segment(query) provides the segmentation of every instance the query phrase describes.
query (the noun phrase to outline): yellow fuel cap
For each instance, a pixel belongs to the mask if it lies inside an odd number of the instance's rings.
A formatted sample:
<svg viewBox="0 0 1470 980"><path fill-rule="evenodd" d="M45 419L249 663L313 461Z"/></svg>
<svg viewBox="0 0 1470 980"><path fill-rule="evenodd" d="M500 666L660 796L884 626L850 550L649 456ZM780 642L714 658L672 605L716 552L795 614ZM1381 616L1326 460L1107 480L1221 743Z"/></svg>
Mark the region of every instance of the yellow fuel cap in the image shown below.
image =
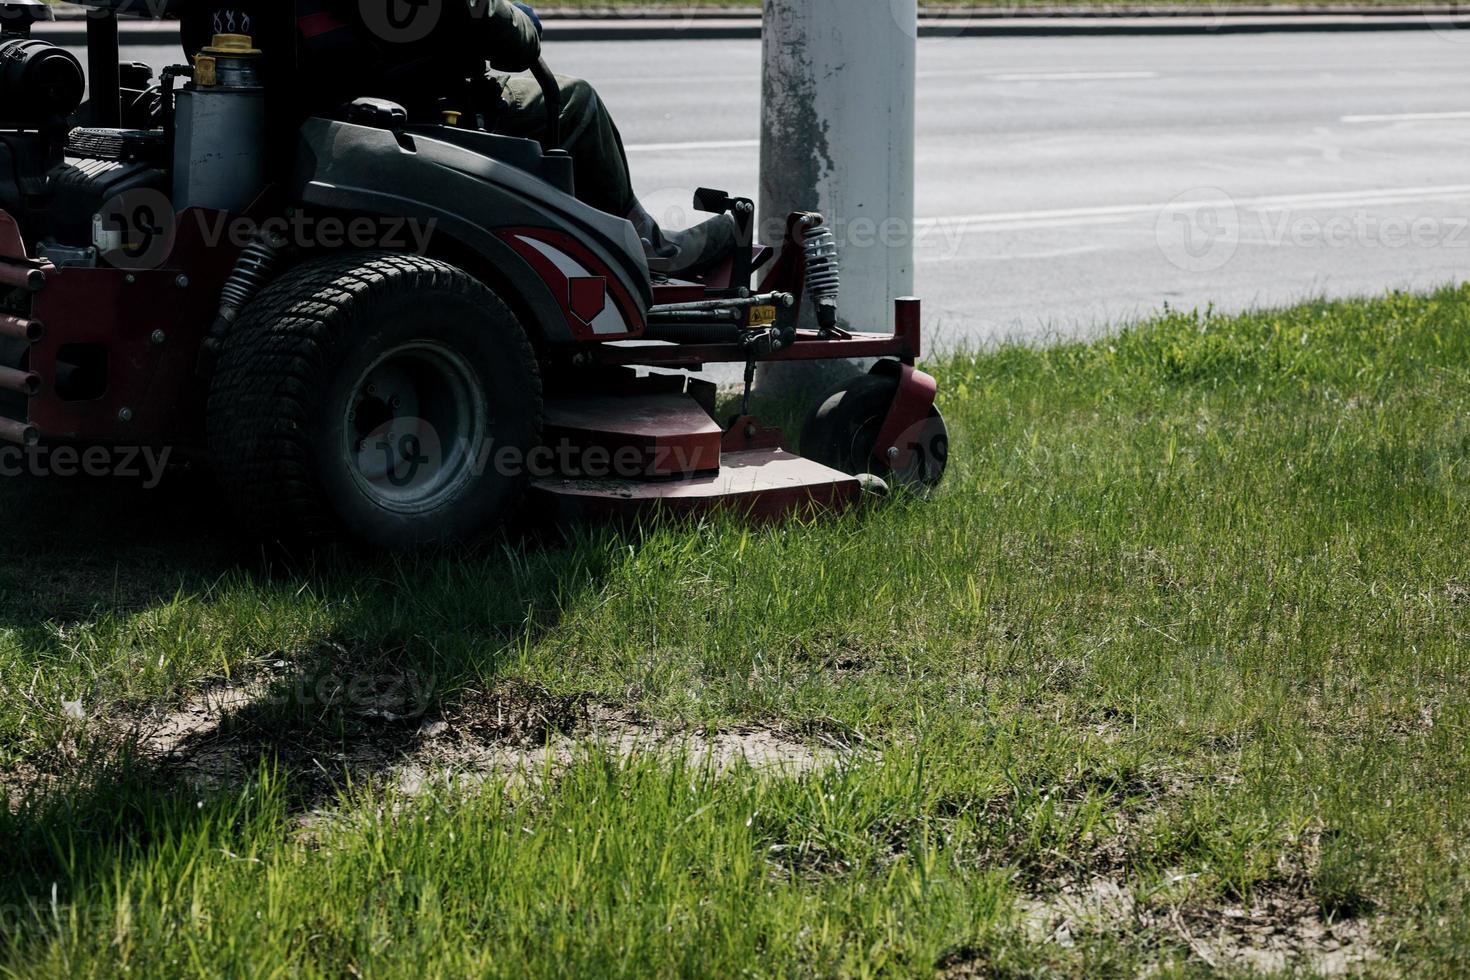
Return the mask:
<svg viewBox="0 0 1470 980"><path fill-rule="evenodd" d="M218 56L222 55L231 56L255 56L263 53L253 46L253 39L250 35L232 34L215 34L211 46L203 48L203 53Z"/></svg>

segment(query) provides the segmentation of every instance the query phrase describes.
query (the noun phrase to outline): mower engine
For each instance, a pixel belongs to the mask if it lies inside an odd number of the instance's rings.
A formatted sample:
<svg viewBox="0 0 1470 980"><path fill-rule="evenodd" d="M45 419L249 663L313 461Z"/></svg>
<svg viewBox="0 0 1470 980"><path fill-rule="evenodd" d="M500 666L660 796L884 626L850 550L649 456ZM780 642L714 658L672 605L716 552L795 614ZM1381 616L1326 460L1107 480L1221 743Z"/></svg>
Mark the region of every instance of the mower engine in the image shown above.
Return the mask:
<svg viewBox="0 0 1470 980"><path fill-rule="evenodd" d="M170 199L172 213L194 206L228 212L243 212L264 185L265 102L258 69L261 54L245 36L221 35L196 58L195 80L179 91L173 111L163 103L172 96L172 76L154 86L151 70L140 64L123 65L121 75L127 128L71 128L86 88L82 66L72 54L46 41L30 37L28 19L5 18L0 47L0 208L17 218L24 238L36 243L36 255L58 267L95 267L108 256L139 247L139 240L156 234L165 215L110 214L109 201L127 206L142 199L123 196L142 190L156 192L159 211Z"/></svg>
<svg viewBox="0 0 1470 980"><path fill-rule="evenodd" d="M46 41L29 37L29 22L7 19L0 37L0 183L0 207L17 219L25 239L36 243L36 255L59 267L96 265L99 249L99 215L108 201L128 191L143 188L166 192L168 184L162 132L72 129L70 121L80 106L86 88L82 66L72 54Z"/></svg>

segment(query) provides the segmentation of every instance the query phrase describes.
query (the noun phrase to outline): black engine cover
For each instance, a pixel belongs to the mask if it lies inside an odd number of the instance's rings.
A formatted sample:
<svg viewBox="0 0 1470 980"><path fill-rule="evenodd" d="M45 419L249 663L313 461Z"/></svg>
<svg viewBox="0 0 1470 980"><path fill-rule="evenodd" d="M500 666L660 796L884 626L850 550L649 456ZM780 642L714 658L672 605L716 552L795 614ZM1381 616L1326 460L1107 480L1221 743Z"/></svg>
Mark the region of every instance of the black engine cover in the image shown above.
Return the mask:
<svg viewBox="0 0 1470 980"><path fill-rule="evenodd" d="M50 173L50 206L44 223L47 237L62 245L83 246L93 243L94 218L110 200L128 191L146 188L166 194L169 188L167 172L144 162L69 158Z"/></svg>

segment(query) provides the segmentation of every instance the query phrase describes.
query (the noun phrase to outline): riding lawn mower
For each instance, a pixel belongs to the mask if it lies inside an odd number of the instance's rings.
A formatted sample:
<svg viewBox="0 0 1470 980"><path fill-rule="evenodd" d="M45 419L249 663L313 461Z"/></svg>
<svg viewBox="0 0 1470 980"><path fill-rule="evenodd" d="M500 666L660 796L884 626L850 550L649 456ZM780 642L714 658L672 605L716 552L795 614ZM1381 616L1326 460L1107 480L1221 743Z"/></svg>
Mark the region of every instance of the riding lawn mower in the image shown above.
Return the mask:
<svg viewBox="0 0 1470 980"><path fill-rule="evenodd" d="M29 452L52 447L167 447L210 468L242 528L261 538L347 538L390 549L465 537L498 525L532 504L569 519L613 519L651 509L683 514L732 507L759 519L853 506L875 480L922 490L941 480L949 451L932 379L914 367L920 352L920 301L898 300L892 333L853 333L838 314L839 265L833 232L819 214L792 213L777 246L756 244L754 203L713 189L696 192L697 209L732 216L736 244L698 274L678 279L652 271L633 225L577 201L570 157L559 148L560 91L544 62L533 69L549 108L544 139L517 139L490 131L466 107L446 104L436 120L412 119L400 105L365 97L295 123L285 140L274 134L262 55L249 32L223 33L183 64L161 70L119 62L118 16L177 16L169 0L82 0L89 7L87 72L69 52L30 35L31 22L52 16L40 0L3 0L0 45L0 440ZM748 410L757 366L774 362L876 359L873 369L815 398L796 453ZM720 363L745 366L741 408L718 420L717 386L695 375Z"/></svg>

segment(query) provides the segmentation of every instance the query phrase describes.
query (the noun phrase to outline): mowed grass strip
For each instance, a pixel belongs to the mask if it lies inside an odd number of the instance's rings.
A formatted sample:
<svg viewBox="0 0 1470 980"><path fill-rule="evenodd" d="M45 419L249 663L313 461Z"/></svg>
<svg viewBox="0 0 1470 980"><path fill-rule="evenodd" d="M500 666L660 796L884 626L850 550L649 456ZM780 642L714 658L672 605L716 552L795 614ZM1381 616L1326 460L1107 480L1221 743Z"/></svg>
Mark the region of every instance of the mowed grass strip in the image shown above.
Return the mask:
<svg viewBox="0 0 1470 980"><path fill-rule="evenodd" d="M833 521L754 530L729 521L486 544L472 551L385 561L326 555L307 567L263 569L222 544L205 485L177 480L156 491L39 480L10 486L0 588L0 751L9 802L0 823L2 964L15 975L160 974L1030 975L1352 970L1450 976L1469 969L1470 694L1470 287L1229 317L1171 313L1094 344L1002 349L932 362L954 437L951 478L933 501L899 500ZM757 724L849 754L807 773L717 765L693 752L625 754L573 715L588 704L691 732ZM523 746L558 737L578 745L569 758L538 771L407 795L349 761L368 743L382 760L415 757L430 726L464 720L465 737ZM250 765L200 785L182 763L136 745L140 720L221 682L270 689L212 738L242 744ZM522 729L502 718L506 690L546 708Z"/></svg>

